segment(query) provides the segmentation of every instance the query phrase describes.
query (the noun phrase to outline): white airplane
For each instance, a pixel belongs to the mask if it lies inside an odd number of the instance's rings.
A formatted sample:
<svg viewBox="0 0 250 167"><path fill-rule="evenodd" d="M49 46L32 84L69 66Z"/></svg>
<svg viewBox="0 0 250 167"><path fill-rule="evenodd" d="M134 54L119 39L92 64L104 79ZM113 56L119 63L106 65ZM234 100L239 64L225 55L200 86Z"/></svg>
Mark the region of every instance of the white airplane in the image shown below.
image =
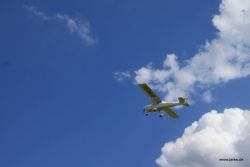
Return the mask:
<svg viewBox="0 0 250 167"><path fill-rule="evenodd" d="M161 110L162 110L172 118L177 118L179 117L175 112L171 110L172 107L177 106L183 105L184 106L189 106L188 101L189 100L185 97L180 97L178 98L178 102L174 102L170 103L171 102L165 102L160 99L147 84L143 83L142 84L138 84L138 85L151 99L153 103L154 104L144 106L144 112L146 116L147 116L149 112L160 112L160 117L162 117L164 116L162 112L161 114Z"/></svg>

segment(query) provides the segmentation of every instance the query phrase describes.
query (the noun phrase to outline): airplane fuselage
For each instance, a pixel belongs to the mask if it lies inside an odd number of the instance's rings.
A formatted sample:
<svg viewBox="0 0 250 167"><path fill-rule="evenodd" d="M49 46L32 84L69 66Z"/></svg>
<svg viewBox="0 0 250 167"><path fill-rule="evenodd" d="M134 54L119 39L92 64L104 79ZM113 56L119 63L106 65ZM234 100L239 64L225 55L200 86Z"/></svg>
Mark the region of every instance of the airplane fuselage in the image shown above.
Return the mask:
<svg viewBox="0 0 250 167"><path fill-rule="evenodd" d="M162 103L147 105L145 106L144 109L149 112L154 112L159 111L165 108L169 108L181 105L183 105L178 102L169 103L167 102L160 102Z"/></svg>

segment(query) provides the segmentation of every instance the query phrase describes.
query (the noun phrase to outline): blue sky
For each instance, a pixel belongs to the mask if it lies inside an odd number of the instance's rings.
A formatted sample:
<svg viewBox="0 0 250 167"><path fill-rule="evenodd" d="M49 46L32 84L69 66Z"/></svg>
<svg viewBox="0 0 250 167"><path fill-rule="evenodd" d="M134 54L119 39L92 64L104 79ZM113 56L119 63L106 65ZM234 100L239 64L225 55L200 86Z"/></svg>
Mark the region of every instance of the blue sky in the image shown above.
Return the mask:
<svg viewBox="0 0 250 167"><path fill-rule="evenodd" d="M2 22L0 29L0 79L0 166L11 167L50 167L58 166L65 167L69 166L80 167L86 166L90 167L103 166L116 167L139 166L148 167L157 166L155 160L161 155L161 148L165 142L173 140L182 135L185 128L204 114L212 109L220 111L227 107L239 107L245 109L250 108L248 101L250 97L247 91L250 83L249 78L241 78L231 81L211 86L214 99L211 103L206 103L199 99L199 90L193 97L196 101L192 106L177 111L181 117L175 121L167 118L159 119L157 114L153 114L149 117L144 117L141 110L145 104L150 103L149 99L135 86L133 77L123 82L117 82L114 78L114 73L118 71L134 71L152 62L154 67L160 67L167 53L175 53L182 63L193 56L205 42L215 38L217 31L211 20L215 14L219 14L219 0L206 1L192 0L185 2L179 0L141 1L119 1L111 0L103 1L91 0L54 1L28 0L26 1L1 1L0 17ZM78 29L71 30L66 18L71 19L77 22L78 28L85 25L89 32L85 34L95 42L89 43L82 37ZM51 19L47 20L26 8L33 7ZM68 16L60 20L57 14ZM165 93L158 91L159 96L165 97Z"/></svg>

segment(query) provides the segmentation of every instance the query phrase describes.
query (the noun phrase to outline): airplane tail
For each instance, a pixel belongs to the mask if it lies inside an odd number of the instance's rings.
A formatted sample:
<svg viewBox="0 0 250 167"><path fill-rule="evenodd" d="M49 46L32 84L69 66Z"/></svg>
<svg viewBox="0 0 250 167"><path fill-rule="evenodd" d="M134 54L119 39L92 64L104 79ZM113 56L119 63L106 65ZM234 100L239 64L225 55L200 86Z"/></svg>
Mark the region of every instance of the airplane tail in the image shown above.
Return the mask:
<svg viewBox="0 0 250 167"><path fill-rule="evenodd" d="M179 97L178 99L180 104L184 105L185 106L189 106L188 102L188 98L184 97Z"/></svg>

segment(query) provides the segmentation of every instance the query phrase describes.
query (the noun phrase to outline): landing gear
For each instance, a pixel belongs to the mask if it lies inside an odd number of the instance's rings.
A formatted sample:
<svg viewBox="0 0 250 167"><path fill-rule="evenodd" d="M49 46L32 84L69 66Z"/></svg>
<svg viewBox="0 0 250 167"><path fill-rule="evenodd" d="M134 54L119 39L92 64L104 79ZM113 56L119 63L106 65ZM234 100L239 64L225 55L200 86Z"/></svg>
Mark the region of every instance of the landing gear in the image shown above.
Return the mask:
<svg viewBox="0 0 250 167"><path fill-rule="evenodd" d="M162 114L160 114L159 117L161 118L165 115Z"/></svg>

